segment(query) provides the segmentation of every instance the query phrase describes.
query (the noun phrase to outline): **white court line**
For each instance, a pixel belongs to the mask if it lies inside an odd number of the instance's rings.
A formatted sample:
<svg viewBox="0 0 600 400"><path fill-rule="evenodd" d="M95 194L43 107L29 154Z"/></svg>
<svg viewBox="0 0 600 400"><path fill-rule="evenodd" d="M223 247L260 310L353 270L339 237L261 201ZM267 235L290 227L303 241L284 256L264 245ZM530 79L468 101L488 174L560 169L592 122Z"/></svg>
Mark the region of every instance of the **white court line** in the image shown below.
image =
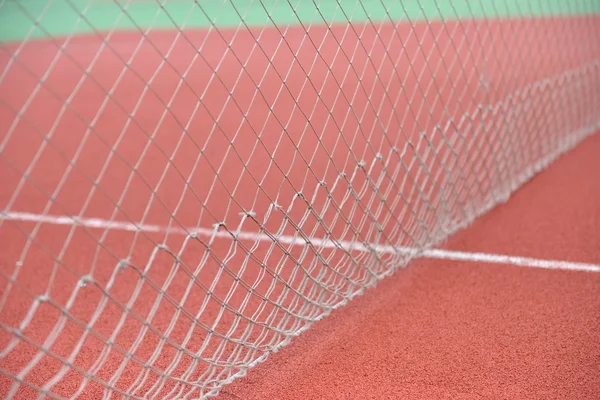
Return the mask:
<svg viewBox="0 0 600 400"><path fill-rule="evenodd" d="M592 272L600 272L600 265L556 260L549 260L525 257L473 252L467 252L436 249L429 249L419 252L416 248L375 245L344 241L335 242L328 239L311 238L310 244L318 248L340 248L345 250L366 251L374 250L379 253L413 255L433 259L505 264L525 267ZM112 221L95 218L74 218L67 216L46 215L23 212L9 212L1 211L0 220L4 220L28 222L38 222L56 225L76 225L91 228L130 231L165 232L180 234L194 232L199 236L209 237L230 238L234 235L239 239L257 241L266 241L270 242L275 238L283 244L296 244L307 243L302 237L286 235L272 236L243 231L232 234L228 231L204 228L190 228L186 230L179 228L168 229L163 226L147 224L138 225L130 222Z"/></svg>

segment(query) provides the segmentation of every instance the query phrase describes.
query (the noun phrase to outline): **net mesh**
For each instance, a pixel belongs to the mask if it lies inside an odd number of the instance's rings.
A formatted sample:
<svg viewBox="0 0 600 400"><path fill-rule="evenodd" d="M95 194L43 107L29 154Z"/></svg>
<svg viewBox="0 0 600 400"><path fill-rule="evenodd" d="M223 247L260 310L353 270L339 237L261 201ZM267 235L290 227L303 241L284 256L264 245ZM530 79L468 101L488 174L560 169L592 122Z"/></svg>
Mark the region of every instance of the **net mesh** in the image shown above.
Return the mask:
<svg viewBox="0 0 600 400"><path fill-rule="evenodd" d="M213 395L317 321L510 196L512 192L558 156L600 128L600 8L597 0L410 0L234 0L228 1L144 0L4 0L0 2L0 291L0 393L6 398L201 398Z"/></svg>

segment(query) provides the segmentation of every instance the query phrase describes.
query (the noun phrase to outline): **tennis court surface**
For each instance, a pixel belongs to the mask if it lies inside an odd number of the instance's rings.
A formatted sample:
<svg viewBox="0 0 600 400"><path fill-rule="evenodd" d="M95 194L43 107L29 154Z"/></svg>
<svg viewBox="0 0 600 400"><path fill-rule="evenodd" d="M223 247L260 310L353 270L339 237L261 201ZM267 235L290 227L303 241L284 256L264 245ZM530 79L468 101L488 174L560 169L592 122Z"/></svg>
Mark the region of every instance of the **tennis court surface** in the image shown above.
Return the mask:
<svg viewBox="0 0 600 400"><path fill-rule="evenodd" d="M193 2L189 1L11 0L0 4L0 394L6 398L264 399L510 399L600 399L600 35L600 5L594 0L413 1L295 0Z"/></svg>

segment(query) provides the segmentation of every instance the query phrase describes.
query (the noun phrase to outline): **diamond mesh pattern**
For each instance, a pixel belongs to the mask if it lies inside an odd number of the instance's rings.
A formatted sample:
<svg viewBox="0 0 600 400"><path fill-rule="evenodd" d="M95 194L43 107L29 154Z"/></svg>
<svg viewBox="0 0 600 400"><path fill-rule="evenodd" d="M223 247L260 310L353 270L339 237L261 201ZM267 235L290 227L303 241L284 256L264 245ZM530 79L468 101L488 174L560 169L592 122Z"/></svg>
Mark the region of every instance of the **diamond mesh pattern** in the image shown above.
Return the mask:
<svg viewBox="0 0 600 400"><path fill-rule="evenodd" d="M386 0L259 0L196 2L181 0L6 0L0 3L0 236L0 373L0 393L9 398L201 398L213 395L309 327L499 203L549 163L600 127L600 10L595 0L396 1Z"/></svg>

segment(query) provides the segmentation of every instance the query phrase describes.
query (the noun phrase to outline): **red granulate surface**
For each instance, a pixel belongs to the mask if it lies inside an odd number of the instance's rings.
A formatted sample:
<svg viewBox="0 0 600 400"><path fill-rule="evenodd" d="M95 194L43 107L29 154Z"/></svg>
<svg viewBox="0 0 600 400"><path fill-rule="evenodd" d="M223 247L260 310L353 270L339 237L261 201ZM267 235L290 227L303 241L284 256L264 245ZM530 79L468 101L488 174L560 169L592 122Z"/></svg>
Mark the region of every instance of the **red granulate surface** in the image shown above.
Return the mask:
<svg viewBox="0 0 600 400"><path fill-rule="evenodd" d="M509 205L496 209L485 217L476 221L469 229L469 234L458 235L448 243L453 250L475 251L506 254L516 254L524 256L594 263L600 263L600 177L600 135L595 134L578 147L574 152L562 158L559 163L530 181L512 196Z"/></svg>
<svg viewBox="0 0 600 400"><path fill-rule="evenodd" d="M503 170L513 174L538 156L545 131L566 121L553 119L565 101L576 105L581 121L594 114L595 103L586 100L596 89L599 25L589 18L463 23L461 29L451 23L349 30L343 27L286 30L286 46L280 46L281 32L271 30L224 33L186 32L186 41L172 32L153 32L146 41L137 34L114 33L105 47L99 37L77 37L67 43L31 42L19 50L17 63L6 50L0 56L0 70L7 71L1 83L0 140L4 146L0 164L0 204L14 213L142 222L155 226L212 226L223 221L230 232L240 229L251 235L267 230L291 236L296 230L290 220L315 237L327 237L313 210L326 204L328 197L350 199L320 217L335 236L345 240L373 241L374 230L353 236L335 216L353 214L348 224L358 227L377 208L390 243L416 244L396 227L410 226L421 235L433 226L416 228L407 208L418 210L421 220L434 221L427 203L415 194L417 187L435 194L441 183L430 178L442 170L439 161L452 152L442 142L438 128L453 119L467 135L452 171L493 168L501 163L501 148L526 150ZM293 276L294 265L316 265L319 257L301 245L288 250L220 236L208 245L208 235L195 239L152 232L136 233L120 229L82 228L68 223L2 220L0 261L2 298L0 340L0 369L64 397L101 398L107 386L142 398L201 394L194 382L215 381L242 370L196 362L198 352L206 359L255 359L264 354L235 346L221 336L239 336L251 323L244 320L232 329L238 308L262 321L287 288L280 282L267 294L277 264L279 277L293 287L321 272L320 268ZM394 398L404 393L411 398L432 398L479 391L480 397L577 394L577 398L592 397L598 362L598 278L590 274L540 271L501 266L418 261L322 322L226 390L243 398ZM497 209L447 243L450 248L597 262L597 220L597 140L596 136L524 187L510 203ZM477 104L496 104L523 86L547 118L534 118L525 110L512 111L514 135L482 135L477 123L498 127L501 113L478 110ZM565 89L555 102L548 102L549 89L532 83L559 76L571 70ZM401 175L414 183L402 187L385 173L403 163L409 165ZM378 201L382 193L401 193L405 200L386 210ZM346 254L321 252L335 268L349 265ZM20 384L16 398L33 398L37 391ZM0 394L10 393L14 380L1 375ZM281 342L282 334L269 331L260 339L265 343ZM226 298L230 308L207 336ZM244 282L259 282L253 292L235 282L239 274ZM98 382L86 382L79 372L92 370ZM381 179L374 191L364 172ZM533 31L538 49L524 46ZM517 45L508 49L501 45L504 36ZM419 160L431 160L426 172ZM485 180L483 191L495 183ZM472 118L456 121L467 112Z"/></svg>
<svg viewBox="0 0 600 400"><path fill-rule="evenodd" d="M225 390L221 399L522 399L600 399L600 273L551 270L483 263L419 259L313 327L309 331ZM600 182L591 171L600 171L600 134L595 134L517 191L511 201L497 208L448 241L447 249L477 251L600 264Z"/></svg>

